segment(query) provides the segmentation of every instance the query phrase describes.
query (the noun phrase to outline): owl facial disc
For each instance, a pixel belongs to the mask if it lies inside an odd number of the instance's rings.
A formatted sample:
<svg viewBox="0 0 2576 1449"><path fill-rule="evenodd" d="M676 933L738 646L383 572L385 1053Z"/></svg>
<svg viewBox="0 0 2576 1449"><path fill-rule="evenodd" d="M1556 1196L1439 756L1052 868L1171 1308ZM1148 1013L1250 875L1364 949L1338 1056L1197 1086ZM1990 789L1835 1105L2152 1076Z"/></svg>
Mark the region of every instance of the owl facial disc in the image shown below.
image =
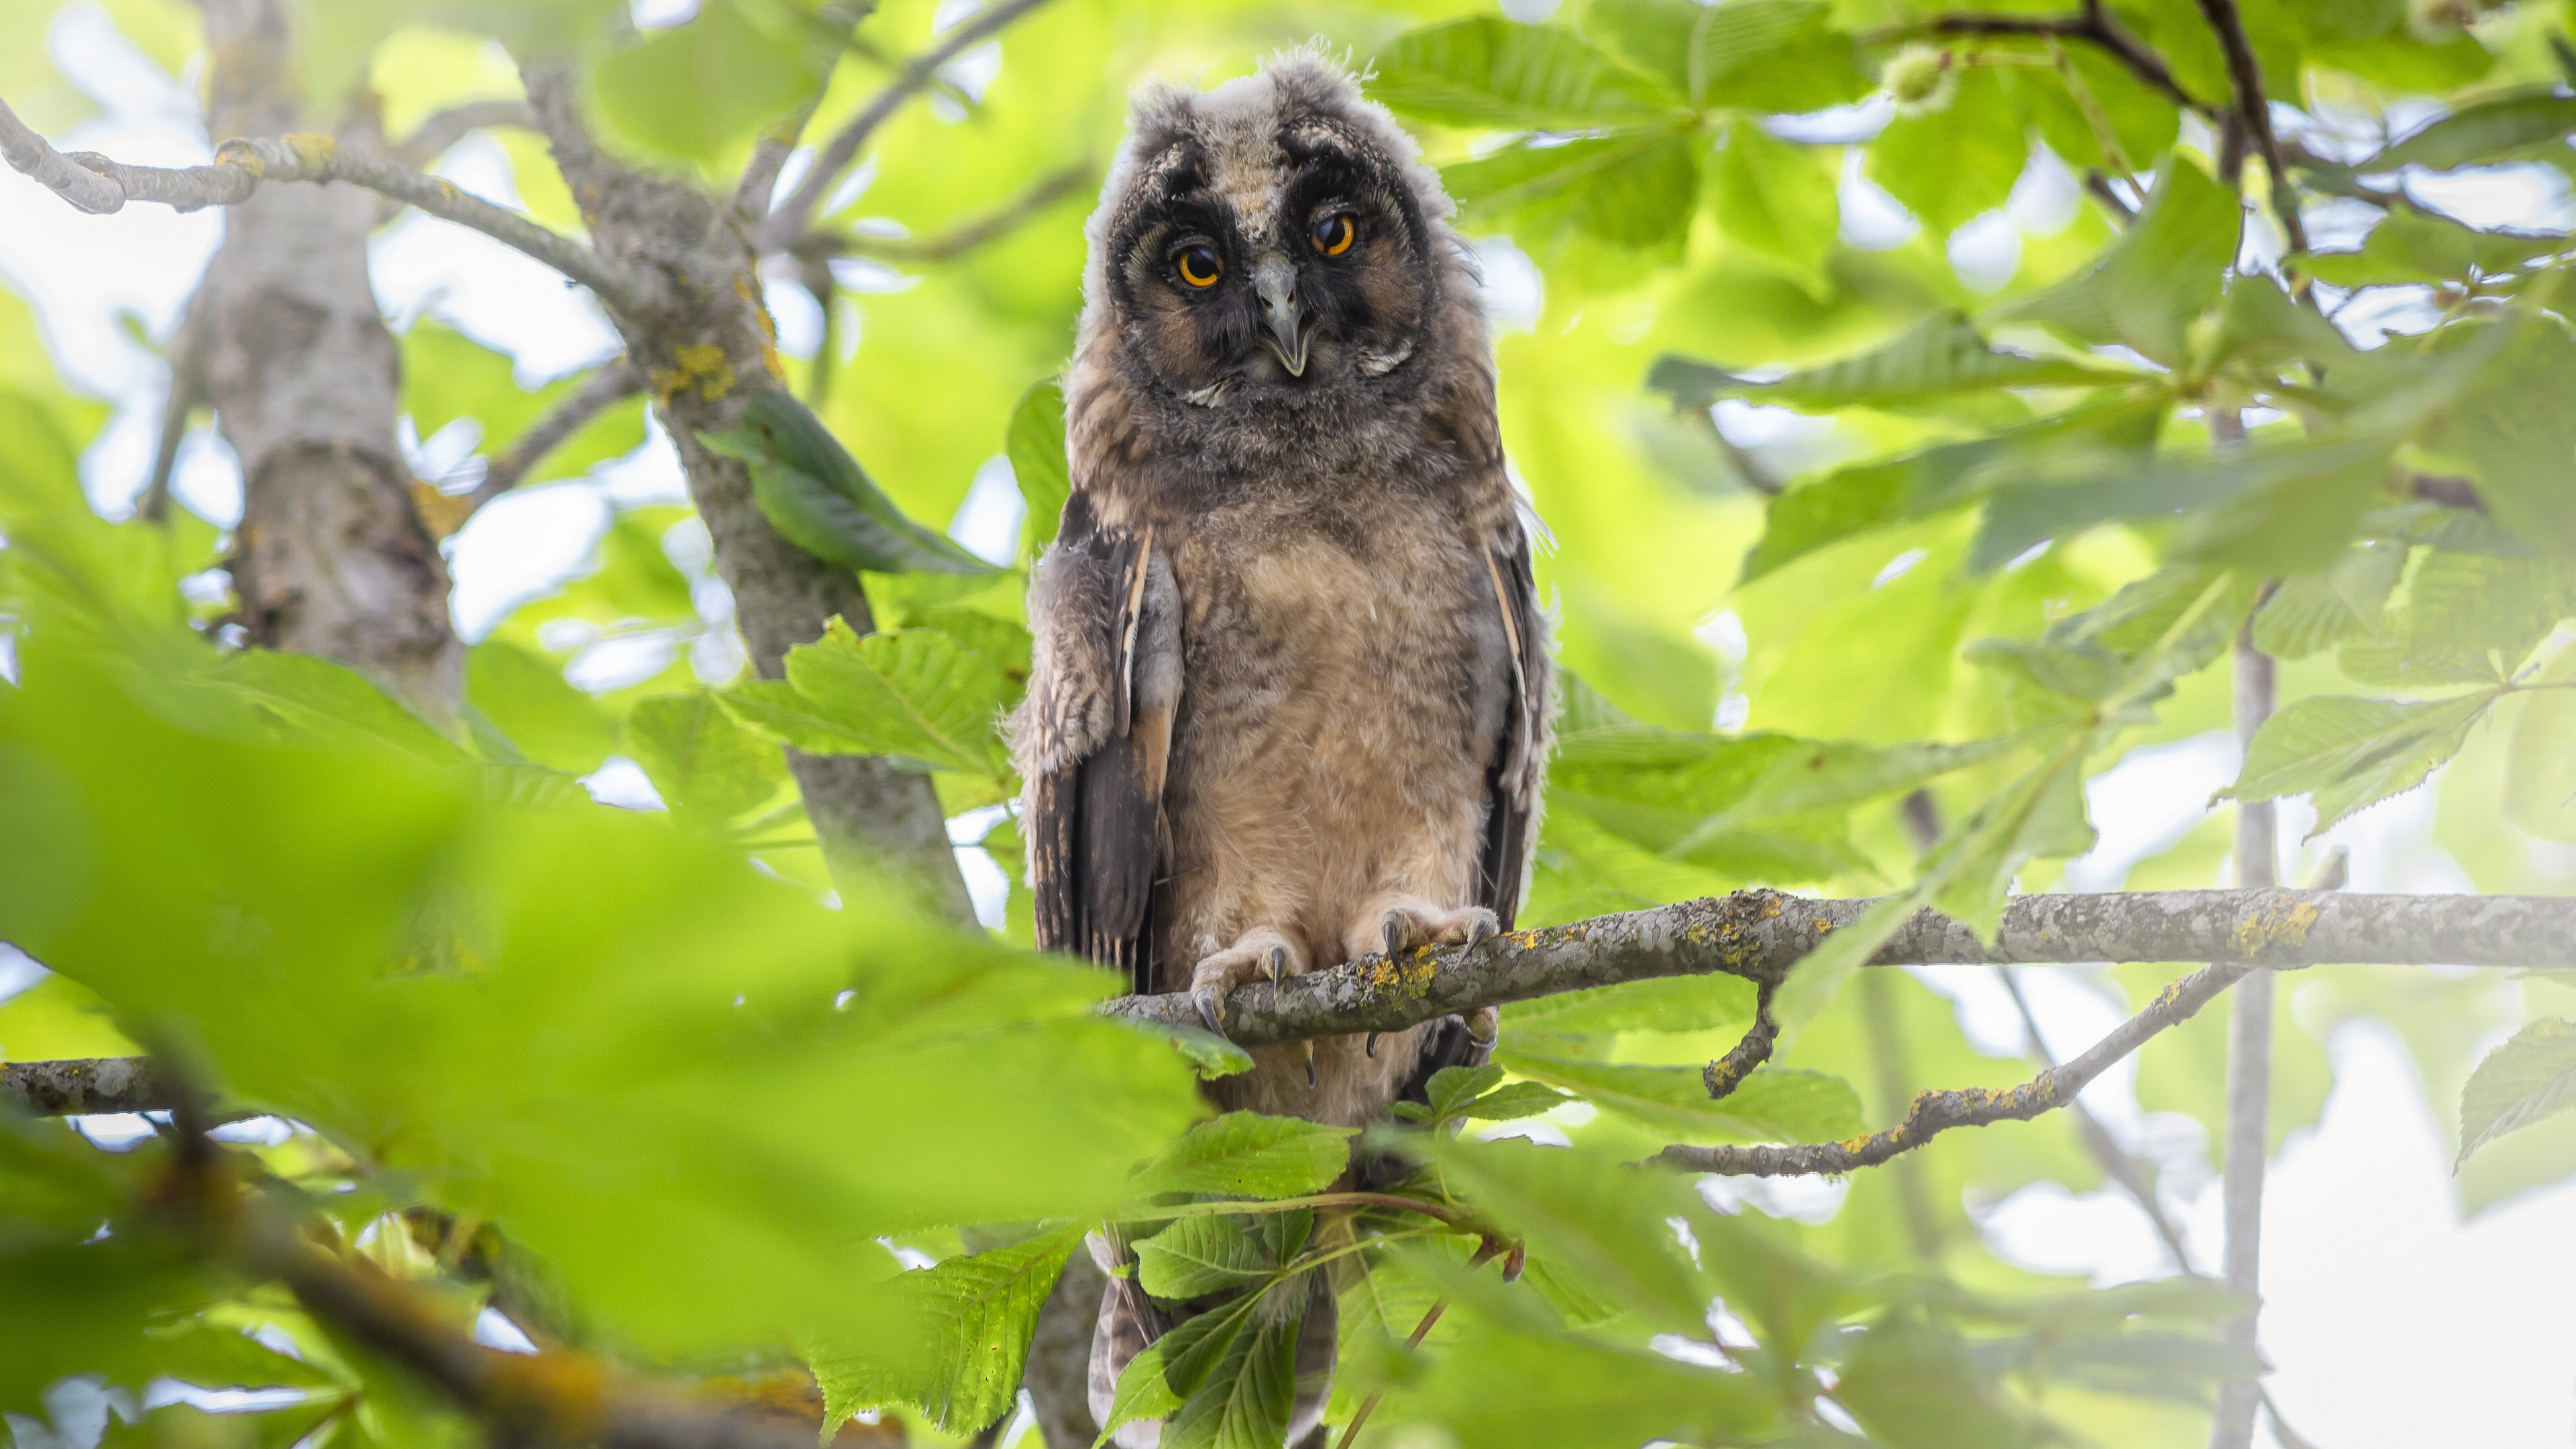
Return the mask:
<svg viewBox="0 0 2576 1449"><path fill-rule="evenodd" d="M1264 252L1255 263L1252 276L1268 334L1262 340L1292 378L1302 378L1307 364L1308 321L1302 317L1296 294L1297 282L1295 270L1286 258L1275 252Z"/></svg>

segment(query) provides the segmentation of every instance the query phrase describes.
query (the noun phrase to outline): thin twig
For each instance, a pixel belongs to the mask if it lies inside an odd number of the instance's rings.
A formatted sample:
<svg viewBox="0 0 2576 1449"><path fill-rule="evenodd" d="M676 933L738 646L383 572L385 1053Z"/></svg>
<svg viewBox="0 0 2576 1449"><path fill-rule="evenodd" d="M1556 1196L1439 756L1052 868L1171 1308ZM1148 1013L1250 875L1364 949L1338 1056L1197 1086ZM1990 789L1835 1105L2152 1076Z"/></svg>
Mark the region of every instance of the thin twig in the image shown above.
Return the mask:
<svg viewBox="0 0 2576 1449"><path fill-rule="evenodd" d="M1014 232L1058 200L1083 188L1095 173L1088 159L1050 172L1007 203L926 238L890 238L851 233L816 233L794 249L799 259L814 251L829 255L854 255L891 263L924 264L950 260Z"/></svg>
<svg viewBox="0 0 2576 1449"><path fill-rule="evenodd" d="M2289 252L2304 253L2310 249L2298 203L2269 114L2259 61L2250 43L2235 0L2198 0L2199 7L2220 41L2228 66L2234 91L2235 109L2268 170L2271 207L2282 224ZM2236 172L2223 169L2221 178L2233 186Z"/></svg>
<svg viewBox="0 0 2576 1449"><path fill-rule="evenodd" d="M2098 0L2089 0L2083 12L2073 16L2045 17L1975 13L1959 13L1928 17L1861 37L1864 44L1919 34L1978 36L2015 36L2080 40L2098 47L2120 61L2136 77L2181 108L2214 117L2217 109L2194 98L2183 88L2161 56L2125 28Z"/></svg>
<svg viewBox="0 0 2576 1449"><path fill-rule="evenodd" d="M423 120L408 137L388 148L388 155L403 164L423 169L432 164L473 131L498 127L535 128L534 110L523 101L492 100L465 103L435 113Z"/></svg>
<svg viewBox="0 0 2576 1449"><path fill-rule="evenodd" d="M2104 205L2117 219L2117 226L2124 227L2135 221L2136 210L2126 199L2120 196L2105 173L2098 169L2088 169L2083 180L2084 189Z"/></svg>
<svg viewBox="0 0 2576 1449"><path fill-rule="evenodd" d="M858 155L870 136L910 98L932 83L940 69L963 52L1039 6L1047 0L1002 0L948 33L938 44L914 57L823 150L789 197L769 213L758 235L764 252L787 251L809 228L822 197Z"/></svg>
<svg viewBox="0 0 2576 1449"><path fill-rule="evenodd" d="M2246 1313L2222 1326L2223 1340L2251 1354L2257 1348L2261 1210L2269 1147L2271 1052L2277 992L2270 971L2259 971L2236 993L2229 1025L2226 1110L2223 1149L2224 1281L2248 1306ZM2277 686L2275 662L2254 644L2250 622L2236 640L2234 655L2234 721L2241 748L2250 752L2256 735L2274 714ZM2267 887L2277 881L2277 814L2273 801L2239 801L2233 845L2237 880L2240 887ZM2259 1377L2250 1377L2221 1384L2210 1439L2211 1449L2249 1449L2259 1397Z"/></svg>
<svg viewBox="0 0 2576 1449"><path fill-rule="evenodd" d="M2195 1014L2200 1007L2257 967L2251 963L2209 966L2167 986L2148 1007L2113 1030L2082 1055L2009 1090L1973 1088L1921 1092L1897 1127L1848 1141L1794 1145L1712 1146L1672 1145L1650 1160L1686 1170L1734 1175L1777 1176L1817 1173L1840 1174L1883 1163L1954 1128L2029 1119L2071 1103L2084 1086L2156 1035Z"/></svg>
<svg viewBox="0 0 2576 1449"><path fill-rule="evenodd" d="M1384 1389L1379 1389L1371 1393L1356 1412L1337 1443L1336 1449L1349 1449L1367 1420L1384 1396ZM1407 1340L1406 1351L1417 1350L1444 1314L1449 1301L1444 1296L1432 1304ZM1481 1243L1466 1266L1471 1274L1503 1251L1503 1244L1490 1237Z"/></svg>
<svg viewBox="0 0 2576 1449"><path fill-rule="evenodd" d="M492 458L482 481L467 495L468 514L519 485L536 465L603 411L644 391L644 382L622 356L599 368L571 393L559 400L503 452Z"/></svg>
<svg viewBox="0 0 2576 1449"><path fill-rule="evenodd" d="M221 142L212 165L173 169L131 166L95 153L59 153L0 102L0 154L13 168L50 187L76 208L96 214L114 213L130 201L156 202L186 213L210 205L235 205L249 198L262 182L347 183L377 192L493 238L540 261L607 298L621 297L626 278L590 248L418 170L340 146L330 137L310 134Z"/></svg>
<svg viewBox="0 0 2576 1449"><path fill-rule="evenodd" d="M210 305L202 285L190 298L168 349L170 377L160 421L153 465L138 505L138 515L155 524L166 519L176 461L193 412L209 400L205 364L207 345L205 315Z"/></svg>
<svg viewBox="0 0 2576 1449"><path fill-rule="evenodd" d="M2179 1272L2188 1277L2200 1276L2191 1259L2186 1242L2137 1162L2079 1098L2068 1105L2085 1145L2108 1175L2136 1202L2171 1255ZM1993 969L2023 1021L2031 1055L2044 1067L2053 1070L2060 1064L2046 1044L2040 1025L2013 971L1999 966Z"/></svg>
<svg viewBox="0 0 2576 1449"><path fill-rule="evenodd" d="M815 93L781 121L761 134L720 217L748 228L757 223L770 207L777 179L822 100L828 85L830 69L854 40L855 27L876 9L876 0L851 0L845 4L823 6L812 17L815 27L834 38L831 61L817 81Z"/></svg>

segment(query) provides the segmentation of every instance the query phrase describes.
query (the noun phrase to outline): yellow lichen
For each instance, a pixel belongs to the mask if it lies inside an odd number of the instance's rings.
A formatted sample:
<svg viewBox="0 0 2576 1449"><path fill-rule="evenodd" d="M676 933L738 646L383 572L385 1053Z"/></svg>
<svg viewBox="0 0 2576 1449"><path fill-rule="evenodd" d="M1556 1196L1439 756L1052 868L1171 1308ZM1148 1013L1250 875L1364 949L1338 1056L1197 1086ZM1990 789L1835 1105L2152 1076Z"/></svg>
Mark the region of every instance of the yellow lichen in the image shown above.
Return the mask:
<svg viewBox="0 0 2576 1449"><path fill-rule="evenodd" d="M2232 934L2232 945L2239 958L2252 959L2269 949L2294 950L2303 945L2318 916L2317 907L2304 899L2268 903L2241 921Z"/></svg>
<svg viewBox="0 0 2576 1449"><path fill-rule="evenodd" d="M711 402L721 399L733 388L736 378L731 364L722 348L711 344L682 344L674 349L675 368L654 370L653 383L657 397L666 406L680 395L694 387L704 400Z"/></svg>

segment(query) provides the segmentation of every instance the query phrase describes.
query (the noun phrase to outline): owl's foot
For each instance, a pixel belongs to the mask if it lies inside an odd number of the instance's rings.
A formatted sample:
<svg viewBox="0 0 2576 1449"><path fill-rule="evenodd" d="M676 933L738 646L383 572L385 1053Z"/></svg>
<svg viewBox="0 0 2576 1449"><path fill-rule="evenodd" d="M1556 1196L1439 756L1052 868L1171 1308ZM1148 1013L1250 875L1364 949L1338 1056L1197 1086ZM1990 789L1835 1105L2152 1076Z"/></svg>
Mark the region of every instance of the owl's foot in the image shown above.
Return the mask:
<svg viewBox="0 0 2576 1449"><path fill-rule="evenodd" d="M1345 945L1351 959L1382 953L1390 958L1423 944L1455 944L1476 945L1498 933L1500 923L1494 912L1478 905L1447 910L1419 897L1391 894L1373 898L1346 936Z"/></svg>
<svg viewBox="0 0 2576 1449"><path fill-rule="evenodd" d="M1275 929L1257 928L1241 935L1231 947L1202 958L1192 970L1190 993L1208 1030L1224 1036L1222 1021L1225 1001L1236 986L1263 978L1275 984L1291 976L1304 974L1308 965L1306 952Z"/></svg>

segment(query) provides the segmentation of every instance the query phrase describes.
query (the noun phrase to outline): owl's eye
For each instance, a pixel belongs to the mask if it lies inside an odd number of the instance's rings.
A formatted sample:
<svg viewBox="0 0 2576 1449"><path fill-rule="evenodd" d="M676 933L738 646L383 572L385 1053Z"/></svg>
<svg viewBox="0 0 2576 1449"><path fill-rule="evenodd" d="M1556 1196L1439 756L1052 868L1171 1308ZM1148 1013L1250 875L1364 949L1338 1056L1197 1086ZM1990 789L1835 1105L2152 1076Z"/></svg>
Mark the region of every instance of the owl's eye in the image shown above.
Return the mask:
<svg viewBox="0 0 2576 1449"><path fill-rule="evenodd" d="M1310 239L1316 250L1327 256L1340 256L1350 249L1356 239L1356 224L1348 212L1334 212L1316 220Z"/></svg>
<svg viewBox="0 0 2576 1449"><path fill-rule="evenodd" d="M1182 280L1192 288L1202 289L1214 286L1223 272L1223 261L1211 247L1202 244L1188 246L1180 251L1175 259L1178 272Z"/></svg>

